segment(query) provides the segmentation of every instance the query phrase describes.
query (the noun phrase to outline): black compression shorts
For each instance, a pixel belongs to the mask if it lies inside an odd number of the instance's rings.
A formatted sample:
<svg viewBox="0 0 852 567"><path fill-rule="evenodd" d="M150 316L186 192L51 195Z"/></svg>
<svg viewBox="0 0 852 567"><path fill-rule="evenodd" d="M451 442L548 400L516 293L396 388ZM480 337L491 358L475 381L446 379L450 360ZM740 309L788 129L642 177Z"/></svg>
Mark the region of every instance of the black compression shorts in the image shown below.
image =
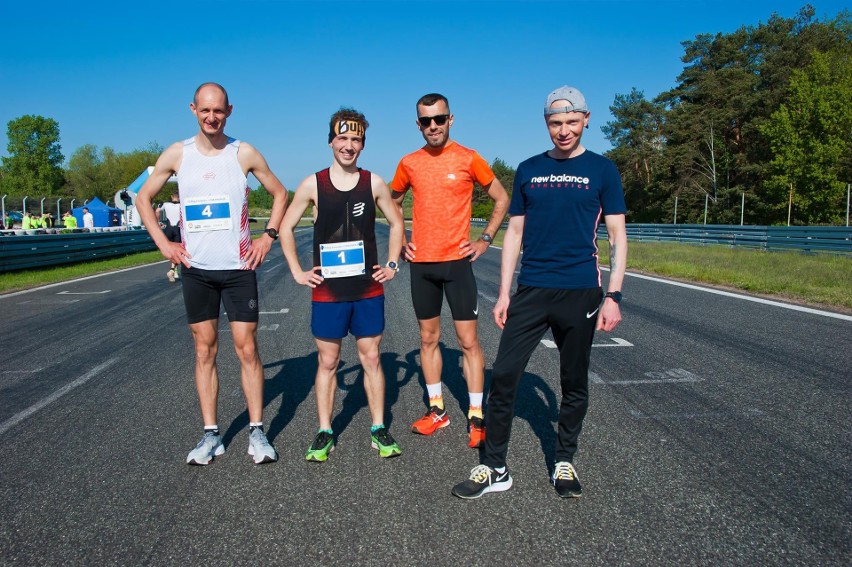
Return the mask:
<svg viewBox="0 0 852 567"><path fill-rule="evenodd" d="M456 261L411 263L411 292L415 313L418 320L432 319L440 316L444 294L447 300L454 321L476 320L478 315L477 286L470 259L464 258Z"/></svg>
<svg viewBox="0 0 852 567"><path fill-rule="evenodd" d="M220 303L224 304L227 315L230 322L258 322L259 317L257 280L254 270L204 270L196 268L183 268L182 273L183 282L182 286L188 324L204 321L218 319L220 311Z"/></svg>

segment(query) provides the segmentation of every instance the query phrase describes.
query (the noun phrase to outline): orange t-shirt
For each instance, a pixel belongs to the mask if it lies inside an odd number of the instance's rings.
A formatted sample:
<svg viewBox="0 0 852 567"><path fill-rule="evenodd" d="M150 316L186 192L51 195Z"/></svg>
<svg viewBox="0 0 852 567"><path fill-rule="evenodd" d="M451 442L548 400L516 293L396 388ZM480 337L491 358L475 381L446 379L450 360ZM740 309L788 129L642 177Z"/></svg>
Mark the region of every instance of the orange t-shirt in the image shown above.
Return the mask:
<svg viewBox="0 0 852 567"><path fill-rule="evenodd" d="M426 146L402 158L389 187L398 195L411 188L413 197L413 220L411 242L417 247L414 262L441 262L461 259L459 252L459 245L469 240L470 223L474 182L486 187L494 180L495 176L488 164L477 152L451 141L439 150Z"/></svg>

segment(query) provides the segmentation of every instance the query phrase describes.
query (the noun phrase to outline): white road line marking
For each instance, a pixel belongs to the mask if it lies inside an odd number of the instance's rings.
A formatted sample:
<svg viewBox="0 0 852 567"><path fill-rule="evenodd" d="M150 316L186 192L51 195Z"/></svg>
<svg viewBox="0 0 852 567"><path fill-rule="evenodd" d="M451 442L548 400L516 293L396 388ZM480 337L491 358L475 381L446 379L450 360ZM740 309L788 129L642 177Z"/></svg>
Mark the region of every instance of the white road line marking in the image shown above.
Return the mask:
<svg viewBox="0 0 852 567"><path fill-rule="evenodd" d="M153 265L165 263L168 260L163 260L155 263L131 267L127 268L80 278L46 285L16 292L0 295L0 300L28 293L61 286L66 286L70 284L91 279L102 277L133 270L144 268Z"/></svg>
<svg viewBox="0 0 852 567"><path fill-rule="evenodd" d="M588 378L590 383L595 384L601 384L605 383L603 379L596 373L592 371L588 371Z"/></svg>
<svg viewBox="0 0 852 567"><path fill-rule="evenodd" d="M680 287L724 296L797 311L812 314L844 320L848 321L852 321L852 316L790 304L775 301L762 298L744 295L700 286L681 282L673 281L645 275L627 272L626 275L637 278ZM600 267L607 270L609 268Z"/></svg>
<svg viewBox="0 0 852 567"><path fill-rule="evenodd" d="M47 305L70 304L82 301L79 299L57 300L49 299L47 300L29 300L23 301L18 303L18 305L30 304L41 305Z"/></svg>
<svg viewBox="0 0 852 567"><path fill-rule="evenodd" d="M64 386L50 395L15 415L1 424L0 425L0 436L4 433L44 407L55 401L72 390L84 384L91 379L97 376L120 359L115 357L97 366L82 376Z"/></svg>
<svg viewBox="0 0 852 567"><path fill-rule="evenodd" d="M97 292L73 292L67 291L57 292L57 295L84 295L103 294L110 293L112 290L104 290Z"/></svg>
<svg viewBox="0 0 852 567"><path fill-rule="evenodd" d="M259 314L285 314L289 312L289 308L285 308L278 311L267 311L259 312Z"/></svg>
<svg viewBox="0 0 852 567"><path fill-rule="evenodd" d="M606 343L597 343L592 345L592 347L631 347L635 345L624 339L618 338L610 338L616 344ZM541 339L541 344L547 348L556 348L557 346L554 341L546 339Z"/></svg>
<svg viewBox="0 0 852 567"><path fill-rule="evenodd" d="M45 369L43 368L45 367L40 367L40 368L29 370L4 370L3 373L5 374L22 373L20 374L31 373L36 373L40 372Z"/></svg>
<svg viewBox="0 0 852 567"><path fill-rule="evenodd" d="M478 295L487 301L491 303L492 303L496 304L497 300L497 299L485 294L481 292L478 292Z"/></svg>

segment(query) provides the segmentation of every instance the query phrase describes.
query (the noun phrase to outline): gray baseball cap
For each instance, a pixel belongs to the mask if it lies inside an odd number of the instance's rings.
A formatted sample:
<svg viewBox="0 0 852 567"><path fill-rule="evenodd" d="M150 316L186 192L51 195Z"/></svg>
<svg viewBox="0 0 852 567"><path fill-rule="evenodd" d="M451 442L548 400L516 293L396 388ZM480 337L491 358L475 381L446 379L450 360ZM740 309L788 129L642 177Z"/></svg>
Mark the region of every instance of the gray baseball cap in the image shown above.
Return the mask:
<svg viewBox="0 0 852 567"><path fill-rule="evenodd" d="M569 112L580 112L588 114L589 110L585 99L583 95L578 89L568 86L562 86L552 92L548 95L544 109L545 116L558 113ZM561 100L569 101L567 105L555 108L550 108L553 103Z"/></svg>

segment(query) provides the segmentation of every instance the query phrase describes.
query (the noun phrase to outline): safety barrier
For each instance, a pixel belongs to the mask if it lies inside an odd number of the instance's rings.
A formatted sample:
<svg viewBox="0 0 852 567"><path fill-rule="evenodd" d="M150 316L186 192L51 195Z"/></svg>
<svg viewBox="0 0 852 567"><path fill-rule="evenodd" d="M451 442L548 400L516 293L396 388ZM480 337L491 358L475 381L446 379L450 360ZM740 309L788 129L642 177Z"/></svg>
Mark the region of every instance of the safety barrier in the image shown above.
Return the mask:
<svg viewBox="0 0 852 567"><path fill-rule="evenodd" d="M79 228L78 232L50 234L43 230L36 231L32 234L17 235L20 231L4 231L0 239L0 273L50 266L83 262L88 260L122 256L136 252L155 250L156 246L145 229L123 229L112 228L97 232L86 232Z"/></svg>
<svg viewBox="0 0 852 567"><path fill-rule="evenodd" d="M824 252L852 256L852 228L824 226L808 227L755 226L733 225L672 225L650 224L627 224L627 240L642 241L670 241L704 245L723 245L773 251L787 250L807 253ZM600 225L598 231L599 238L607 238L606 225Z"/></svg>

